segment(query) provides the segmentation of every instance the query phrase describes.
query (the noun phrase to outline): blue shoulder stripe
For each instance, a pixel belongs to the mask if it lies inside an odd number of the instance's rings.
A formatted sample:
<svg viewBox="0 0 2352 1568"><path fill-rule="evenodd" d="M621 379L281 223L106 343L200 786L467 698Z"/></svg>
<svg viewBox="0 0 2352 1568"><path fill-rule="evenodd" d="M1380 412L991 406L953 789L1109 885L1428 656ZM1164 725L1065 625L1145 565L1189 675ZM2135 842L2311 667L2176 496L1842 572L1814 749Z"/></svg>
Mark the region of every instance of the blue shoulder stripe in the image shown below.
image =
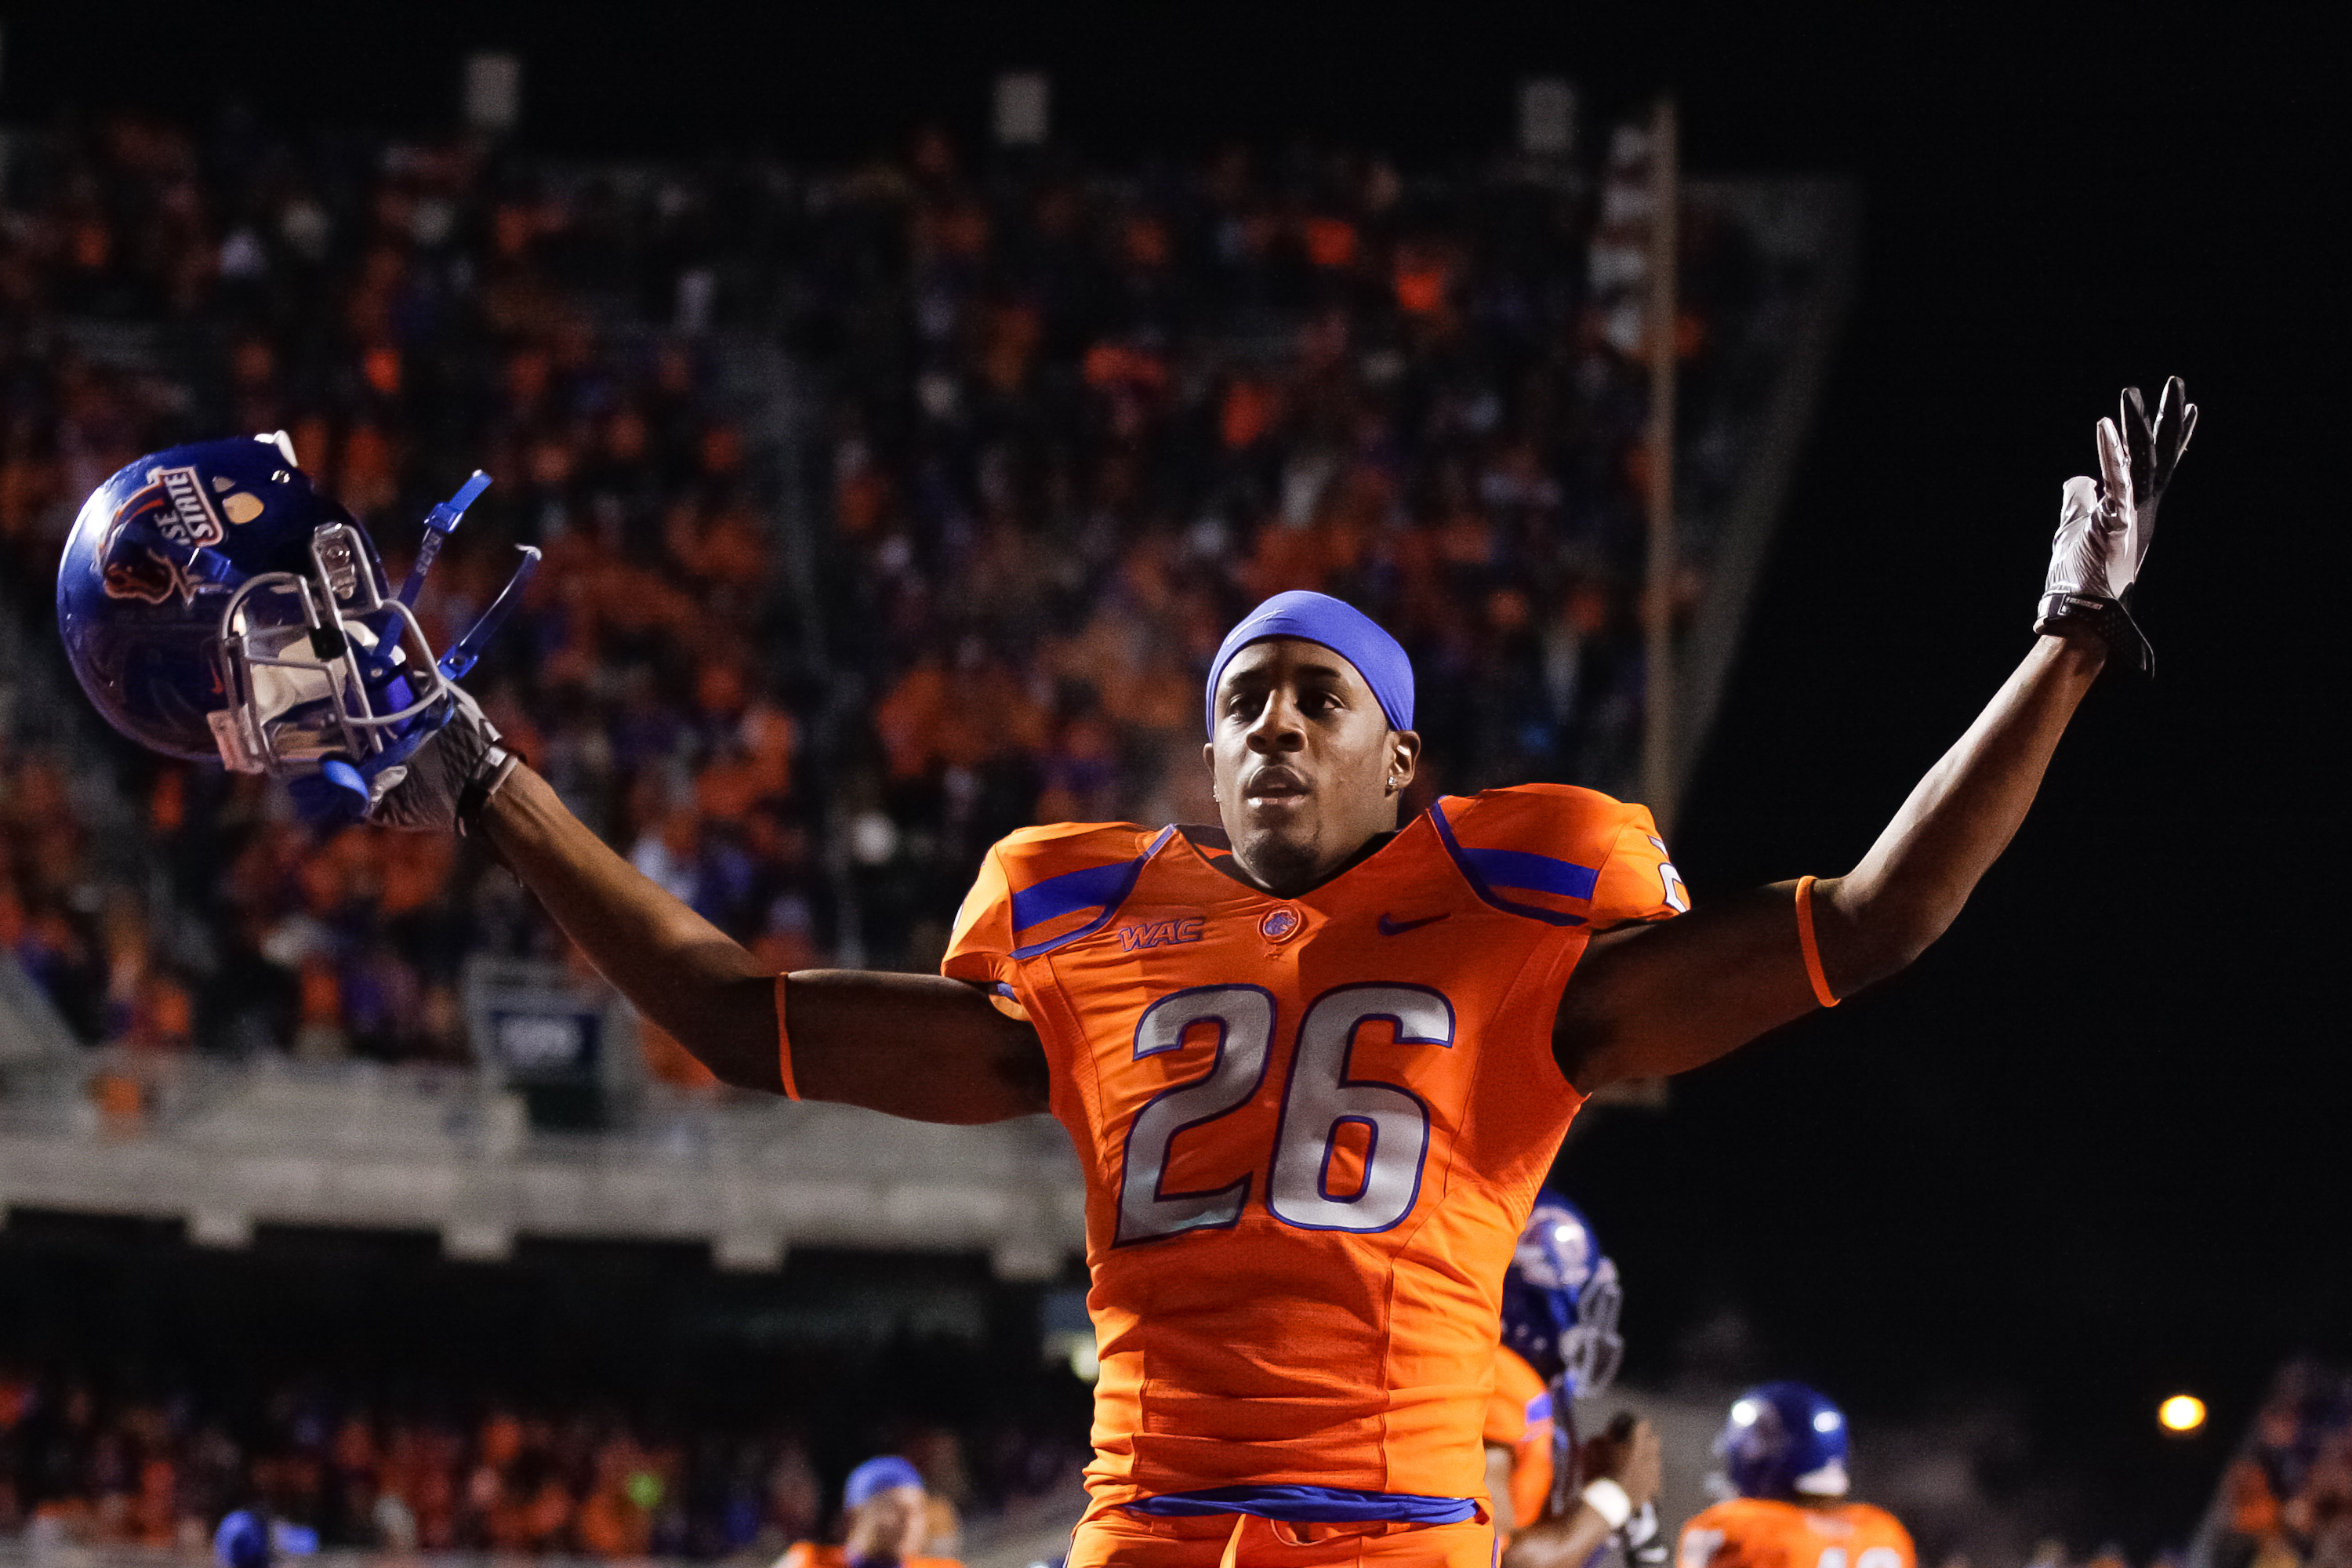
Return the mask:
<svg viewBox="0 0 2352 1568"><path fill-rule="evenodd" d="M1172 825L1161 830L1142 854L1129 860L1081 868L1052 877L1012 894L1011 909L1014 935L1088 908L1099 907L1100 914L1082 926L1047 941L1014 949L1011 957L1022 962L1092 934L1108 923L1131 891L1145 864L1177 830Z"/></svg>
<svg viewBox="0 0 2352 1568"><path fill-rule="evenodd" d="M1590 900L1597 884L1598 869L1540 854L1509 849L1465 847L1463 853L1492 887L1548 893L1580 900Z"/></svg>
<svg viewBox="0 0 2352 1568"><path fill-rule="evenodd" d="M1589 923L1584 917L1501 897L1496 887L1588 900L1597 885L1598 869L1529 852L1492 848L1465 848L1457 841L1441 803L1433 803L1428 812L1444 847L1475 893L1486 902L1506 911L1563 927Z"/></svg>
<svg viewBox="0 0 2352 1568"><path fill-rule="evenodd" d="M1134 863L1127 861L1084 868L1049 878L1012 895L1012 920L1016 932L1035 927L1084 908L1097 907L1118 898Z"/></svg>

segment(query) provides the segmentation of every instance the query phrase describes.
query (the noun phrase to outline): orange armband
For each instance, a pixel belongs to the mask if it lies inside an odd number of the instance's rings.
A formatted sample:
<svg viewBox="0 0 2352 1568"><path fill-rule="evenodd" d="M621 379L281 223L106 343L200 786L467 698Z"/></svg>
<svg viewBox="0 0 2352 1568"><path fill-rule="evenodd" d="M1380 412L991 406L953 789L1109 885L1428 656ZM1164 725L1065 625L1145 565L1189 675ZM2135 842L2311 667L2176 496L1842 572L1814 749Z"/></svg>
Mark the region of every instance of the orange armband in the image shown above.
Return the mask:
<svg viewBox="0 0 2352 1568"><path fill-rule="evenodd" d="M1795 904L1800 945L1808 977L1817 1000L1822 1007L1835 1007L1840 1000L1829 986L1818 950L1811 905L1811 894L1815 878L1808 874L1799 879L1795 893Z"/></svg>
<svg viewBox="0 0 2352 1568"><path fill-rule="evenodd" d="M787 1099L797 1101L801 1099L793 1072L787 1017L786 989L788 976L779 973L775 983L775 1008L778 1041L778 1063L782 1090Z"/></svg>

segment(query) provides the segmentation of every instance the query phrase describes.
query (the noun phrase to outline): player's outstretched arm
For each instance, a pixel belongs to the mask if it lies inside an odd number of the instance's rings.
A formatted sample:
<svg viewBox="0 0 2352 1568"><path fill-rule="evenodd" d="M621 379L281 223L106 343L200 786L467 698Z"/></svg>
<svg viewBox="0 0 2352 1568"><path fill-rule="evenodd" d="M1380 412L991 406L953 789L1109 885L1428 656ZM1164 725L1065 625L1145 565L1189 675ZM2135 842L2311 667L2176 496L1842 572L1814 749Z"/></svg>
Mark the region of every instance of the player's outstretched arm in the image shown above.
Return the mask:
<svg viewBox="0 0 2352 1568"><path fill-rule="evenodd" d="M1779 884L1710 904L1672 921L1595 936L1562 1000L1554 1032L1555 1055L1570 1081L1585 1093L1615 1080L1677 1073L1713 1060L1765 1031L1900 971L1942 934L2022 821L2066 724L2113 650L2144 665L2146 646L2122 601L2151 539L2156 500L2195 422L2177 378L2152 428L2135 393L2126 395L2124 427L2100 421L2101 481L2069 481L2033 648L1974 723L1918 784L1863 860L1845 876L1816 881L1809 898L1819 977L1803 950L1796 882Z"/></svg>
<svg viewBox="0 0 2352 1568"><path fill-rule="evenodd" d="M727 1084L782 1093L777 977L747 951L630 865L574 817L545 782L526 767L517 767L482 810L481 824L508 864L605 978ZM997 1121L1045 1110L1045 1066L1034 1028L1003 1015L971 985L938 976L844 971L808 971L791 975L785 986L794 1087L803 1098L858 1105L916 1120L958 1124Z"/></svg>
<svg viewBox="0 0 2352 1568"><path fill-rule="evenodd" d="M1970 729L1919 784L1861 863L1845 876L1816 882L1811 899L1819 959L1832 995L1842 997L1903 969L1940 935L2023 819L2064 726L2106 659L2106 647L2094 637L2043 636ZM1555 1027L1555 1053L1569 1081L1586 1093L1620 1079L1666 1075L1702 1065L1820 1005L1801 947L1793 881L1706 903L1675 921L1596 936L1567 990Z"/></svg>

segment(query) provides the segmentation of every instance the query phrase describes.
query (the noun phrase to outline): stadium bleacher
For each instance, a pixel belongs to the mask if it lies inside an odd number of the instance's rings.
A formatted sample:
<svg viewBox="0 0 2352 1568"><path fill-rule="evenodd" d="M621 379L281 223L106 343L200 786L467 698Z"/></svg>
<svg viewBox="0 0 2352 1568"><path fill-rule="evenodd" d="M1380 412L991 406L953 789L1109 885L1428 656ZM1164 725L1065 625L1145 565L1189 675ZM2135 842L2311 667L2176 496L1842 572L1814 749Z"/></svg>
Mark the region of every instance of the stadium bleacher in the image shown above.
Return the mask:
<svg viewBox="0 0 2352 1568"><path fill-rule="evenodd" d="M2189 1559L2191 1568L2327 1568L2352 1562L2352 1378L2340 1368L2298 1360L2280 1368L2238 1451L2225 1469Z"/></svg>
<svg viewBox="0 0 2352 1568"><path fill-rule="evenodd" d="M968 174L943 136L920 137L902 162L818 175L770 167L578 169L528 163L478 143L292 142L118 119L17 146L9 174L10 430L0 494L14 610L37 642L52 556L80 495L139 450L215 429L277 428L403 561L423 510L478 465L496 476L428 598L428 625L443 633L491 591L510 542L549 552L529 613L475 679L486 704L585 816L653 876L783 968L842 959L928 967L977 854L1001 832L1037 818L1202 816L1190 737L1199 667L1237 604L1290 585L1342 591L1390 619L1422 659L1433 792L1536 776L1627 788L1642 708L1639 324L1592 308L1588 275L1615 266L1590 171L1475 170L1409 179L1375 157L1333 155L1102 173L1052 160ZM111 777L63 778L67 749L21 720L64 697L54 671L20 685L8 738L0 931L82 1040L322 1059L467 1060L461 965L468 954L562 956L509 886L438 846L357 830L319 847L255 784L113 752ZM1703 595L1711 524L1729 511L1823 257L1780 254L1721 202L1696 205L1685 268L1683 489L1694 532L1675 600L1689 614ZM692 1061L652 1041L656 1076L695 1081Z"/></svg>
<svg viewBox="0 0 2352 1568"><path fill-rule="evenodd" d="M1258 595L1306 585L1348 595L1397 628L1422 669L1428 795L1537 776L1631 790L1643 723L1643 323L1618 307L1628 219L1608 193L1646 154L1629 132L1595 163L1510 160L1425 172L1334 151L1100 168L1050 149L976 163L931 132L894 159L823 172L758 162L586 166L520 157L493 142L271 136L234 120L206 134L130 115L14 138L0 195L0 940L15 963L0 985L0 1205L170 1217L203 1246L243 1247L268 1223L436 1232L451 1258L505 1258L521 1235L697 1241L725 1268L773 1269L791 1247L825 1245L979 1252L1009 1281L1052 1278L1079 1246L1079 1191L1052 1128L941 1131L730 1100L674 1042L607 1008L592 1110L571 1117L500 1056L491 997L504 985L596 999L595 983L507 877L444 844L357 828L319 840L261 781L160 762L107 736L72 686L49 633L56 552L83 494L132 457L178 439L279 427L402 571L424 511L478 466L493 475L422 605L436 641L470 620L520 542L547 552L529 603L468 684L579 813L645 870L782 970L828 962L928 968L980 853L1034 819L1210 816L1196 763L1199 674L1223 626ZM605 1411L458 1404L415 1418L289 1390L229 1437L194 1405L25 1364L0 1378L15 1520L58 1545L173 1546L239 1488L323 1521L340 1544L553 1553L726 1555L807 1527L807 1458L781 1429L707 1456ZM1704 690L1724 662L1834 314L1843 266L1844 193L1823 184L1686 185L1676 610ZM1052 1441L1014 1434L975 1495L998 1504L1059 1479Z"/></svg>

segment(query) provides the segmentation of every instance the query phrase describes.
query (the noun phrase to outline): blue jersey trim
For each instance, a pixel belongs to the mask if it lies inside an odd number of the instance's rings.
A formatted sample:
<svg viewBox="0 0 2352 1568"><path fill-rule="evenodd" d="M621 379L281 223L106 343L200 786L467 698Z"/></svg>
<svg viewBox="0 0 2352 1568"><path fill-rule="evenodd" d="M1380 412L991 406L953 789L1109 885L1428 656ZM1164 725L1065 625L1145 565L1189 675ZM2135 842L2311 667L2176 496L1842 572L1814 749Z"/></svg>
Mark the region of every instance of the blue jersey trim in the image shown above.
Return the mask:
<svg viewBox="0 0 2352 1568"><path fill-rule="evenodd" d="M1132 890L1144 865L1177 830L1171 824L1157 836L1143 854L1130 860L1063 873L1012 893L1011 904L1012 923L1016 933L1097 904L1102 911L1096 919L1071 931L1041 943L1013 949L1011 957L1024 962L1094 933L1106 926Z"/></svg>
<svg viewBox="0 0 2352 1568"><path fill-rule="evenodd" d="M1158 1496L1124 1505L1131 1511L1159 1517L1194 1517L1236 1512L1285 1521L1328 1523L1398 1521L1420 1524L1459 1523L1476 1517L1475 1500L1374 1492L1302 1485L1229 1487Z"/></svg>
<svg viewBox="0 0 2352 1568"><path fill-rule="evenodd" d="M1598 870L1546 855L1500 848L1465 847L1463 852L1492 886L1527 891L1535 891L1589 900L1597 887Z"/></svg>
<svg viewBox="0 0 2352 1568"><path fill-rule="evenodd" d="M1449 855L1480 900L1500 910L1559 927L1587 924L1586 918L1502 898L1487 877L1486 867L1492 862L1506 887L1589 899L1597 882L1598 871L1566 861L1521 851L1465 848L1458 843L1440 803L1433 803L1428 813Z"/></svg>

